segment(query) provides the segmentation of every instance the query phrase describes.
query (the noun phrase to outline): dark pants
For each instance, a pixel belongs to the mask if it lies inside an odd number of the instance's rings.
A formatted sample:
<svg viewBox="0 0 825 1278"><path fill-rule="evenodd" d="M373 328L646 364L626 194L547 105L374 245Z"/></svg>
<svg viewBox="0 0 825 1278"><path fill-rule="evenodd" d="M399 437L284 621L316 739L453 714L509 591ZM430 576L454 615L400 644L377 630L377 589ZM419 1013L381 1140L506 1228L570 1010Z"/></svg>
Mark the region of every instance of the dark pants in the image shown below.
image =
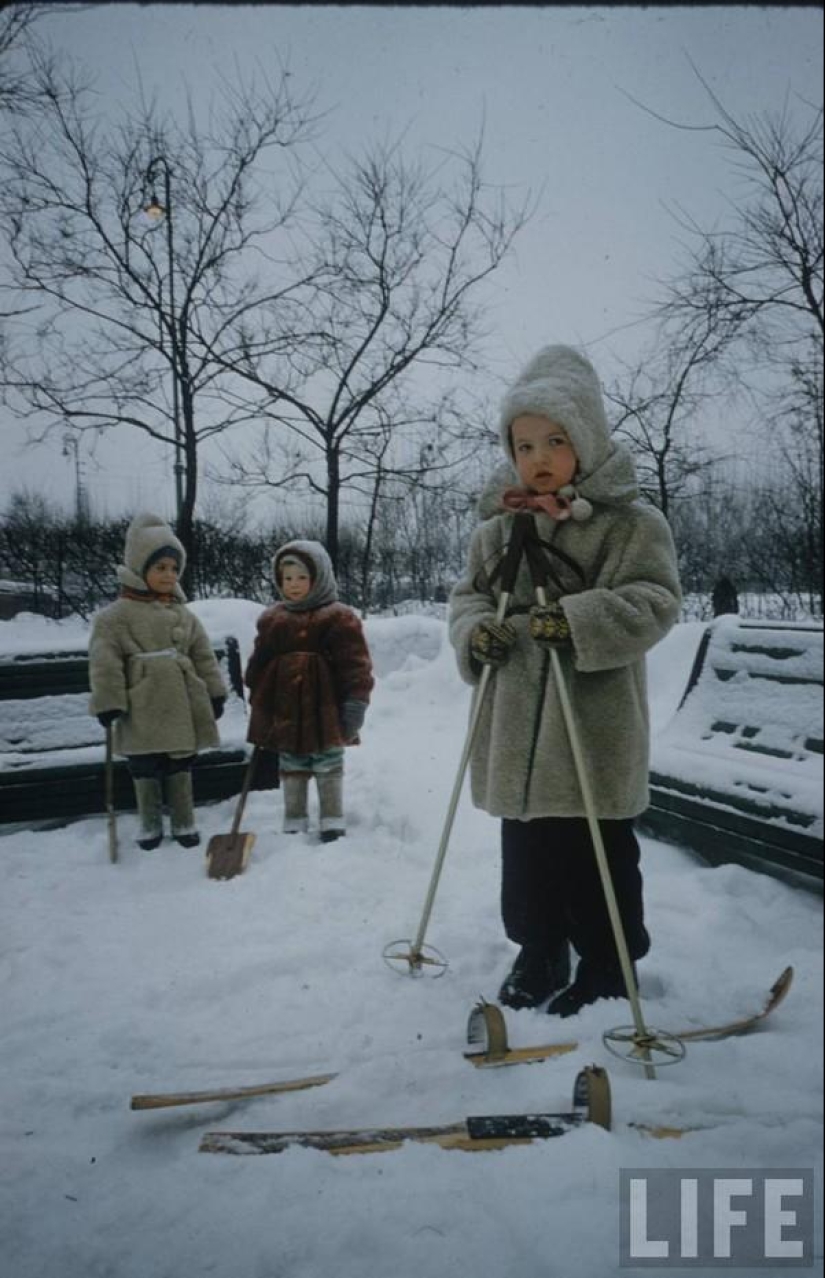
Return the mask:
<svg viewBox="0 0 825 1278"><path fill-rule="evenodd" d="M179 758L161 753L152 753L128 756L126 760L128 771L133 779L155 779L162 783L164 777L178 772L191 770L197 757L192 755Z"/></svg>
<svg viewBox="0 0 825 1278"><path fill-rule="evenodd" d="M528 821L502 820L502 863L501 908L505 932L513 942L553 955L568 939L581 957L603 966L618 966L618 955L587 821L583 818L538 818ZM644 923L640 851L631 820L604 820L599 822L619 911L632 961L644 956L651 945Z"/></svg>

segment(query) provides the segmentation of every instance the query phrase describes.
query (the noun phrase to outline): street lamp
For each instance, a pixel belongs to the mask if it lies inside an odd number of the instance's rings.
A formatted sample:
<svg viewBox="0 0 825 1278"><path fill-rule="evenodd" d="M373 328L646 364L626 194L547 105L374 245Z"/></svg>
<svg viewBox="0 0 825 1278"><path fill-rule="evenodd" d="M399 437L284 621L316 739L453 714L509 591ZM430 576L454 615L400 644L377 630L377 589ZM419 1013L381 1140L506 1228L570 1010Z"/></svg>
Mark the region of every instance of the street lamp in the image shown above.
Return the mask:
<svg viewBox="0 0 825 1278"><path fill-rule="evenodd" d="M85 496L83 491L80 456L79 451L79 440L76 434L66 431L63 436L63 443L62 456L67 457L74 452L75 476L75 505L76 519L79 525L84 521L86 514Z"/></svg>
<svg viewBox="0 0 825 1278"><path fill-rule="evenodd" d="M149 162L144 181L151 192L150 197L144 208L146 215L154 222L166 221L169 283L170 325L172 349L172 393L174 448L174 471L177 526L180 530L183 495L182 435L180 417L179 372L179 348L175 306L174 283L174 255L171 189L171 169L164 155L158 155ZM158 167L162 168L165 204L160 202L154 188L155 178Z"/></svg>

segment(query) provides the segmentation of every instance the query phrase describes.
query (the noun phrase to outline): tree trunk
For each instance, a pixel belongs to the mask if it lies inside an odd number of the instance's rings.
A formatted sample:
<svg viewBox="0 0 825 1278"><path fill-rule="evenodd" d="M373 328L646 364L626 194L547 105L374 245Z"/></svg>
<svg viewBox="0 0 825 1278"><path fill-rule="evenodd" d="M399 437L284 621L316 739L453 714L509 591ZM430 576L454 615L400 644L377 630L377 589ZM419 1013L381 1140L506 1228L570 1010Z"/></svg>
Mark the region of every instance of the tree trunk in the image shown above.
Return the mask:
<svg viewBox="0 0 825 1278"><path fill-rule="evenodd" d="M339 515L341 482L340 477L340 459L337 447L333 444L328 444L326 453L328 490L327 495L326 548L332 562L333 571L337 573L339 552Z"/></svg>

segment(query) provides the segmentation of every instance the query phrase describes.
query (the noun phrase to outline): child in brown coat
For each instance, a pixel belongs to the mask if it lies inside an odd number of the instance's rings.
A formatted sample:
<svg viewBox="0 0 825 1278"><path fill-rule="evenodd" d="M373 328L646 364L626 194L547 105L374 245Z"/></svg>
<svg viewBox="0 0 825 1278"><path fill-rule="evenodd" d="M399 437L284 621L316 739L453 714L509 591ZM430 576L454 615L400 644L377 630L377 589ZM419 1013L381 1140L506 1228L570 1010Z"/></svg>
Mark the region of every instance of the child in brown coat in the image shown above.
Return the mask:
<svg viewBox="0 0 825 1278"><path fill-rule="evenodd" d="M314 775L318 790L321 840L328 843L344 835L343 786L344 746L357 744L373 684L372 663L360 620L354 610L340 602L332 564L324 547L317 541L293 540L279 549L273 560L273 576L282 601L266 609L258 620L255 644L244 676L251 693L249 742L278 752L284 796L284 832L301 832L308 829L308 783Z"/></svg>

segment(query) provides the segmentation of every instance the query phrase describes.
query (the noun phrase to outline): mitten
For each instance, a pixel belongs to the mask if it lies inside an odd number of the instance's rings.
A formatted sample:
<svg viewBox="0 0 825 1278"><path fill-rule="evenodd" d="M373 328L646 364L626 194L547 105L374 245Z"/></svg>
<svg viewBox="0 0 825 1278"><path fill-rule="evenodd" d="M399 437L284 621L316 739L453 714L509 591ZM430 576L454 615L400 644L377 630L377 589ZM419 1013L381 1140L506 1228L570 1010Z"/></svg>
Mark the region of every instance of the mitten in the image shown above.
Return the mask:
<svg viewBox="0 0 825 1278"><path fill-rule="evenodd" d="M352 741L358 734L363 724L368 703L356 700L346 700L341 707L341 722L342 734L345 741Z"/></svg>
<svg viewBox="0 0 825 1278"><path fill-rule="evenodd" d="M105 728L114 723L115 721L123 716L124 712L119 709L112 709L100 713L96 716L101 726Z"/></svg>
<svg viewBox="0 0 825 1278"><path fill-rule="evenodd" d="M570 627L562 607L557 601L546 605L534 605L529 612L528 628L531 638L539 645L545 647L564 647L571 643Z"/></svg>
<svg viewBox="0 0 825 1278"><path fill-rule="evenodd" d="M220 697L211 698L211 704L213 713L215 720L220 719L224 711L226 701L226 697L222 696Z"/></svg>
<svg viewBox="0 0 825 1278"><path fill-rule="evenodd" d="M507 660L511 649L517 638L516 631L510 622L506 621L501 622L491 621L489 622L480 622L471 633L469 645L471 657L479 664L497 667L502 666Z"/></svg>

